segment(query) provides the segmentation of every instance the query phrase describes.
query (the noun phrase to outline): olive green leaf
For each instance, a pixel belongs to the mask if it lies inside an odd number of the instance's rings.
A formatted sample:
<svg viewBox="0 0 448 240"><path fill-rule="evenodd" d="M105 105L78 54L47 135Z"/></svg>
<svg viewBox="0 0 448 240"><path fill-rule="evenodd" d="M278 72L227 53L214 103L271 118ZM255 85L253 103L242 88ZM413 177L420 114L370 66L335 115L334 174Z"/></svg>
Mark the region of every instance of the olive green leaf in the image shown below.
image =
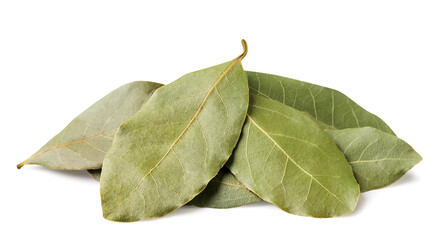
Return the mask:
<svg viewBox="0 0 448 240"><path fill-rule="evenodd" d="M340 216L352 212L356 206L359 195L359 188L350 166L342 153L331 137L322 130L315 121L306 114L276 101L259 96L250 94L250 104L240 140L232 156L227 165L231 171L241 183L264 200L272 203L287 212L299 215L306 215L316 217L327 217Z"/></svg>
<svg viewBox="0 0 448 240"><path fill-rule="evenodd" d="M162 85L158 83L139 81L124 85L105 96L82 113L69 123L59 134L54 137L36 153L23 162L17 165L19 169L26 164L38 164L44 167L52 169L69 170L81 170L101 168L103 160L112 143L115 132L120 124L139 110L142 105L148 100L154 91Z"/></svg>
<svg viewBox="0 0 448 240"><path fill-rule="evenodd" d="M200 207L219 208L231 208L245 205L262 201L261 199L249 190L236 179L234 175L229 172L228 168L224 167L220 171L217 176L212 179L207 186L204 191L203 191L191 201L188 204L193 205Z"/></svg>
<svg viewBox="0 0 448 240"><path fill-rule="evenodd" d="M323 129L331 129L351 127L357 127L348 131L354 133L350 135L338 134L337 143L351 141L354 136L359 137L359 141L368 139L370 135L374 132L380 136L377 143L386 147L377 150L379 156L387 156L389 149L393 147L396 141L402 142L404 149L413 149L398 138L394 137L392 130L379 118L363 109L343 94L335 90L304 82L278 76L253 72L245 72L248 74L249 86L251 92L265 97L279 101L300 110L306 111L315 119L316 115L319 121L316 121ZM363 192L374 189L384 187L391 184L397 180L418 162L417 159L421 159L415 151L408 150L418 157L413 161L402 162L402 160L396 160L402 164L384 164L378 161L370 162L370 166L363 164L352 165L353 171ZM345 151L346 158L350 159L364 150L363 148L357 148L353 146ZM385 131L385 133L371 129L367 131L361 128L357 128L359 126L371 126ZM338 130L333 130L331 136L333 137L340 131ZM368 176L369 180L361 179L360 175ZM334 119L350 120L342 123ZM217 199L211 193L207 197ZM342 133L346 130L340 130Z"/></svg>
<svg viewBox="0 0 448 240"><path fill-rule="evenodd" d="M276 100L301 111L309 113L315 120L319 121L321 127L329 129L336 129L355 128L367 126L373 127L388 133L394 134L390 127L377 116L365 110L345 95L336 90L309 83L275 75L253 72L246 72L248 78L250 91L268 98Z"/></svg>
<svg viewBox="0 0 448 240"><path fill-rule="evenodd" d="M231 208L245 205L262 201L262 200L240 183L233 174L231 174L227 167L223 167L213 179L209 183L205 189L201 193L188 203L188 205L194 205L199 207L220 208ZM100 181L101 169L94 170L87 170L95 180Z"/></svg>
<svg viewBox="0 0 448 240"><path fill-rule="evenodd" d="M364 192L388 186L395 182L414 166L422 160L421 156L408 144L395 136L370 127L365 127L361 128L357 128L337 130L325 130L334 140L339 147L344 153L351 166L356 179L360 187L361 192ZM203 192L209 192L207 195L203 194L202 207L214 207L214 203L220 201L224 196L215 194L208 187ZM248 193L243 192L233 191L232 198L241 198ZM252 203L248 198L246 202L242 201L234 206L235 207ZM227 173L222 178L233 178L231 173Z"/></svg>
<svg viewBox="0 0 448 240"><path fill-rule="evenodd" d="M115 221L133 221L164 216L190 201L201 192L227 161L236 145L244 122L249 100L247 78L241 64L241 59L245 56L247 49L244 41L245 52L232 61L199 71L188 74L173 82L158 89L136 114L121 124L103 164L100 186L104 218Z"/></svg>
<svg viewBox="0 0 448 240"><path fill-rule="evenodd" d="M404 141L395 136L370 127L359 128L339 130L325 130L331 136L332 136L339 148L343 151L353 170L355 176L360 186L362 192L380 188L390 185L396 181L415 165L422 160L421 156L409 145Z"/></svg>
<svg viewBox="0 0 448 240"><path fill-rule="evenodd" d="M356 167L351 163L354 173L363 192L387 186L396 181L417 163L422 159L410 146L403 141L397 138L385 122L376 116L366 111L339 91L292 79L268 74L252 72L247 72L250 91L254 93L279 101L285 104L310 114L322 128L334 131L327 131L332 137L338 135L337 143L343 150L349 162L363 152L365 146L361 144L357 145L353 145L345 151L342 144L353 141L355 137L360 137L356 140L367 144L371 137L380 136L375 144L384 148L376 149L375 155L386 157L390 148L393 148L395 152L402 150L414 156L411 160L398 160L386 164L377 161L363 164L355 163ZM348 128L353 128L346 131L337 129L345 129ZM370 180L360 179L364 176ZM382 131L376 131L370 128L375 128ZM402 143L397 146L393 146L398 142ZM351 134L339 134L349 132ZM403 149L397 149L400 145ZM363 127L368 127L365 129L359 129Z"/></svg>

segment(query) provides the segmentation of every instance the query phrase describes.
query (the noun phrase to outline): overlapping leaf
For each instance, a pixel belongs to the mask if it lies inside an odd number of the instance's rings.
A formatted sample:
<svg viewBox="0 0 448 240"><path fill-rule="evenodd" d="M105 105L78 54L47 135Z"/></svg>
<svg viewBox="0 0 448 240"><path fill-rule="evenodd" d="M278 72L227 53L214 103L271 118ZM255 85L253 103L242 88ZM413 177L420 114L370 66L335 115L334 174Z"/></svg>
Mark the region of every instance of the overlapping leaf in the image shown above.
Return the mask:
<svg viewBox="0 0 448 240"><path fill-rule="evenodd" d="M246 122L243 129L241 138L227 166L240 182L263 199L276 205L289 213L319 217L330 217L343 215L352 212L356 206L359 195L359 187L350 167L343 154L331 138L306 114L273 100L251 94L250 103Z"/></svg>
<svg viewBox="0 0 448 240"><path fill-rule="evenodd" d="M245 205L262 201L260 198L250 191L236 179L234 175L230 173L226 167L223 167L213 179L209 183L207 186L201 193L188 203L190 205L194 205L199 207L222 208L231 208ZM90 170L88 171L95 180L100 181L101 169L96 170Z"/></svg>
<svg viewBox="0 0 448 240"><path fill-rule="evenodd" d="M343 94L335 90L308 83L273 75L253 72L244 73L240 62L247 52L247 46L243 39L244 53L234 60L214 67L191 73L162 88L160 83L136 82L125 85L106 96L77 117L62 131L31 157L16 167L20 168L26 164L37 164L54 169L87 170L97 180L101 181L101 194L104 218L115 221L132 221L163 216L187 203L202 207L229 208L266 200L290 213L318 217L330 217L344 215L353 211L357 203L359 193L389 185L396 181L421 160L421 156L402 140L396 137L391 129L381 119L365 110ZM237 146L227 166L223 166L229 158L236 144ZM249 91L251 100L248 111Z"/></svg>
<svg viewBox="0 0 448 240"><path fill-rule="evenodd" d="M360 138L356 141L367 143L370 138L379 135L376 144L384 147L375 149L378 156L387 156L390 148L394 147L395 142L402 142L399 145L400 150L395 149L394 151L406 151L408 155L419 156L408 144L403 141L395 137L393 132L387 124L375 115L365 110L346 96L338 91L328 88L292 79L268 74L247 71L250 91L265 97L279 101L287 105L308 113L315 119L322 128L332 130L332 136L338 135L338 146L343 147L342 143L351 142L355 136ZM383 187L391 184L397 180L418 162L419 157L415 157L408 161L398 160L399 164L385 164L380 161L376 161L370 162L368 166L365 164L351 165L360 185L362 191L366 191ZM349 162L355 156L362 154L365 150L361 144L343 150ZM375 131L369 128L365 129L359 129L362 127L368 127L375 128L382 131ZM361 176L367 176L369 180L364 179L360 180ZM345 131L346 128L354 128L349 130ZM344 134L349 132L352 134Z"/></svg>
<svg viewBox="0 0 448 240"><path fill-rule="evenodd" d="M326 131L335 141L339 147L344 153L351 166L362 191L363 192L388 186L396 181L415 165L421 161L421 156L409 145L404 141L391 134L385 133L377 129L368 127L360 128L338 130L328 130Z"/></svg>
<svg viewBox="0 0 448 240"><path fill-rule="evenodd" d="M188 74L172 83L158 89L147 103L133 116L121 125L115 137L114 142L104 161L100 185L104 218L116 221L135 221L148 218L160 217L173 211L188 202L201 192L229 158L238 140L248 106L248 88L246 76L240 61L244 54L232 61L203 70Z"/></svg>
<svg viewBox="0 0 448 240"><path fill-rule="evenodd" d="M230 173L226 167L223 167L215 178L212 179L204 190L188 204L194 205L199 207L222 208L229 208L241 206L262 201L260 198L250 191L236 179L234 175Z"/></svg>
<svg viewBox="0 0 448 240"><path fill-rule="evenodd" d="M251 93L259 94L268 98L276 100L301 111L309 113L313 118L321 123L321 127L332 129L357 128L367 126L373 127L388 133L394 134L388 125L375 115L367 111L339 91L313 84L284 77L269 74L253 72L247 72L249 86Z"/></svg>
<svg viewBox="0 0 448 240"><path fill-rule="evenodd" d="M140 81L127 84L115 90L104 97L86 110L69 123L63 130L46 144L36 153L16 167L20 168L26 164L38 164L50 169L73 170L81 170L101 168L103 160L112 143L114 135L119 125L139 110L142 105L147 101L155 90L162 85L157 83Z"/></svg>

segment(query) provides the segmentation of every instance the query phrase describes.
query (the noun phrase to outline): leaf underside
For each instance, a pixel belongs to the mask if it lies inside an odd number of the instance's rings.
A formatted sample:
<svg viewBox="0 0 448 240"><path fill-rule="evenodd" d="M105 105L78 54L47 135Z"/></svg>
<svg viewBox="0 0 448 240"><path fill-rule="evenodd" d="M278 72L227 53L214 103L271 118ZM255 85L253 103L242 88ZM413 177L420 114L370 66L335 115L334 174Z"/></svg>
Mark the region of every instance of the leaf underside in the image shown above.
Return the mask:
<svg viewBox="0 0 448 240"><path fill-rule="evenodd" d="M35 154L17 166L20 168L26 164L38 164L46 168L64 170L77 170L96 169L101 168L103 160L112 143L114 135L119 125L139 110L142 105L148 100L154 91L162 85L158 83L139 81L126 84L108 94L86 110L69 123L59 134L54 137Z"/></svg>
<svg viewBox="0 0 448 240"><path fill-rule="evenodd" d="M308 115L270 99L250 94L250 103L247 117L240 140L227 166L241 183L264 200L272 203L287 212L299 215L304 215L316 217L329 217L345 215L353 211L357 203L359 195L359 187L350 167L343 154L334 142Z"/></svg>
<svg viewBox="0 0 448 240"><path fill-rule="evenodd" d="M188 202L201 192L227 161L238 140L248 106L248 91L247 79L240 62L237 58L236 60L188 74L172 83L158 89L140 111L122 124L115 137L113 144L104 161L100 183L103 212L104 218L115 221L131 221L164 216Z"/></svg>

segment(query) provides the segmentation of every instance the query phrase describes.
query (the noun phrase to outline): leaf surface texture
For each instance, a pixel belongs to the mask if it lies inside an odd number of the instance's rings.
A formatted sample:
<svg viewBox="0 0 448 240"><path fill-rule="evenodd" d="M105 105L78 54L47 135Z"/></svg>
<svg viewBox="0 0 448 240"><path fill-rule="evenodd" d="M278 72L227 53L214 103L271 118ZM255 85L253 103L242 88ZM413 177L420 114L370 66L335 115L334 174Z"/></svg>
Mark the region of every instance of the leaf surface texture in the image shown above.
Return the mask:
<svg viewBox="0 0 448 240"><path fill-rule="evenodd" d="M352 168L355 176L360 186L362 192L380 188L390 185L402 177L405 173L422 160L421 156L408 144L395 136L370 127L359 128L339 130L326 130L329 135L332 136L339 147L344 153Z"/></svg>
<svg viewBox="0 0 448 240"><path fill-rule="evenodd" d="M213 179L209 183L205 189L201 193L188 203L188 205L194 205L199 207L220 208L232 208L262 201L261 199L249 190L236 179L234 175L230 173L226 167L223 167ZM95 170L87 170L95 180L100 181L101 169Z"/></svg>
<svg viewBox="0 0 448 240"><path fill-rule="evenodd" d="M19 168L26 164L38 164L44 167L52 169L69 170L81 170L101 168L103 160L112 143L116 131L121 123L137 112L140 108L150 97L154 91L162 85L157 83L141 81L126 84L108 94L86 110L69 123L59 134L54 137L35 154L17 166Z"/></svg>
<svg viewBox="0 0 448 240"><path fill-rule="evenodd" d="M240 182L264 200L272 203L287 212L299 215L305 215L317 217L330 217L343 215L352 212L356 206L359 195L359 187L348 163L343 154L331 138L306 114L273 100L251 94L250 104L247 117L240 140L231 159L227 165Z"/></svg>
<svg viewBox="0 0 448 240"><path fill-rule="evenodd" d="M199 207L222 208L230 208L237 207L245 205L262 201L261 199L249 190L236 179L234 175L230 173L226 167L223 167L220 171L217 176L212 179L207 186L204 191L203 191L191 201L188 203Z"/></svg>
<svg viewBox="0 0 448 240"><path fill-rule="evenodd" d="M100 183L103 212L104 218L115 221L131 221L164 216L188 202L201 192L227 161L238 140L248 106L248 83L239 58L233 61L188 74L173 82L158 89L140 111L122 124L117 132L112 146L104 161Z"/></svg>
<svg viewBox="0 0 448 240"><path fill-rule="evenodd" d="M375 128L391 134L394 134L389 126L377 116L365 110L345 95L336 90L305 82L284 77L269 74L254 72L247 72L249 87L251 92L268 98L273 99L304 112L309 113L317 122L318 120L322 128L333 129L357 128L367 126Z"/></svg>

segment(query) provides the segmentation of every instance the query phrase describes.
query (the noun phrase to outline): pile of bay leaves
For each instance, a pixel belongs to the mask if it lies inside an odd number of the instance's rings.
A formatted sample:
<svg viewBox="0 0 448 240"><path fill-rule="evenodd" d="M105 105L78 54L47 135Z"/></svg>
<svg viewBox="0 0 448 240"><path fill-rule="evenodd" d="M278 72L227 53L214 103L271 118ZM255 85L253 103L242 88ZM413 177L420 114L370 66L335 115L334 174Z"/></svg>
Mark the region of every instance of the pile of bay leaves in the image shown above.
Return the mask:
<svg viewBox="0 0 448 240"><path fill-rule="evenodd" d="M27 164L38 164L47 168L65 170L87 170L95 179L99 180L103 213L106 219L114 221L133 221L164 216L186 204L216 208L231 208L261 201L270 202L288 213L317 217L333 217L348 214L356 208L360 192L386 187L396 181L422 159L405 141L396 137L394 133L381 119L365 110L343 94L335 90L308 83L274 75L244 71L241 62L247 52L247 45L243 39L244 52L234 60L202 70L190 73L167 85L142 81L129 83L115 90L97 102L73 120L69 125L31 157L18 165L18 169Z"/></svg>

